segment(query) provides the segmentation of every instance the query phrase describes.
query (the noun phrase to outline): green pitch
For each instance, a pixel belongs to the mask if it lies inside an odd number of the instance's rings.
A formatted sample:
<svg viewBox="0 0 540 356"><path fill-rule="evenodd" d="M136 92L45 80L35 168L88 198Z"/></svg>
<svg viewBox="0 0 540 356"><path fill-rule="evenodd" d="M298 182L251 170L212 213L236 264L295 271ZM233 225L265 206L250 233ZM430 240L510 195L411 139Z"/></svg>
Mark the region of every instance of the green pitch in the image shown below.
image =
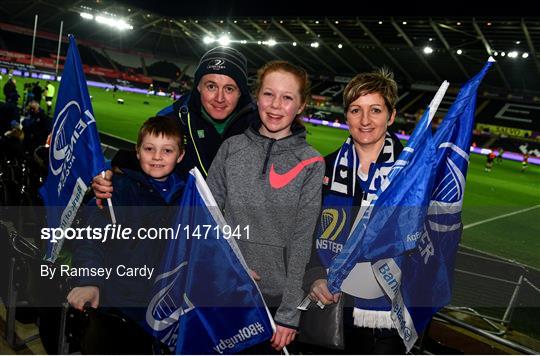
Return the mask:
<svg viewBox="0 0 540 356"><path fill-rule="evenodd" d="M468 173L463 214L464 231L461 244L483 251L535 267L540 268L540 209L540 166L530 165L525 173L520 173L521 163L504 160L502 164L494 164L492 172L484 172L485 156L472 154ZM173 102L170 98L143 95L118 91L114 98L112 91L90 87L89 91L92 99L95 116L99 130L135 142L138 129L144 120ZM338 148L347 136L348 131L319 126L308 125L308 142L325 155ZM22 84L24 80L17 78L19 93L22 93ZM117 104L118 97L124 100L124 105Z"/></svg>

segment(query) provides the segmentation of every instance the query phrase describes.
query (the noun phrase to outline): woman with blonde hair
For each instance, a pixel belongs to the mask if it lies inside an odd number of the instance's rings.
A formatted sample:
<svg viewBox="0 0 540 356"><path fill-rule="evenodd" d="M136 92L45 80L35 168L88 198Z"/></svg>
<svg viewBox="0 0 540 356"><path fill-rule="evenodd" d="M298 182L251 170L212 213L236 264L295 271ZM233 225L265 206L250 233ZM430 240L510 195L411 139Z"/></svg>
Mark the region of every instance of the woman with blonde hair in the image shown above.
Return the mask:
<svg viewBox="0 0 540 356"><path fill-rule="evenodd" d="M355 220L362 215L371 202L377 198L377 190L388 174L403 148L398 138L387 130L396 118L396 104L398 97L397 84L393 78L393 74L384 68L373 72L357 74L347 85L343 94L343 104L350 135L339 149L325 157L326 167L323 190L323 203L321 217L315 236L315 242L310 262L307 269L304 284L312 301L328 304L335 303L341 298L345 298L344 322L345 338L345 352L356 354L400 354L405 352L405 348L390 317L391 302L379 286L374 276L369 262L358 263L353 269L342 285L342 293L332 295L327 288L327 269L335 257L344 246Z"/></svg>

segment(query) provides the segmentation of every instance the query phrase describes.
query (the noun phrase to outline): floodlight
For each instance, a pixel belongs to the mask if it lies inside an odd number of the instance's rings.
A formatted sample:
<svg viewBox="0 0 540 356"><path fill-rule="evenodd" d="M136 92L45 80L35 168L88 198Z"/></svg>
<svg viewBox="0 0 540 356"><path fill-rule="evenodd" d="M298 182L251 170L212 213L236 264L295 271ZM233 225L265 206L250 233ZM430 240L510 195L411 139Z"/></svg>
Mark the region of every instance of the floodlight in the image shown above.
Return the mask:
<svg viewBox="0 0 540 356"><path fill-rule="evenodd" d="M127 23L125 20L121 19L118 20L114 18L102 16L103 15L98 15L95 17L95 21L102 24L115 28L119 30L133 29L133 26Z"/></svg>
<svg viewBox="0 0 540 356"><path fill-rule="evenodd" d="M228 35L223 35L219 37L218 42L220 45L225 46L229 45L231 41Z"/></svg>
<svg viewBox="0 0 540 356"><path fill-rule="evenodd" d="M83 12L79 14L81 15L80 16L85 19L92 20L94 19L94 16L92 14L84 12Z"/></svg>
<svg viewBox="0 0 540 356"><path fill-rule="evenodd" d="M518 52L516 51L512 51L507 54L509 56L507 57L513 58L517 58L518 54Z"/></svg>
<svg viewBox="0 0 540 356"><path fill-rule="evenodd" d="M433 49L431 47L427 46L425 47L424 47L423 51L425 54L429 54L433 53Z"/></svg>

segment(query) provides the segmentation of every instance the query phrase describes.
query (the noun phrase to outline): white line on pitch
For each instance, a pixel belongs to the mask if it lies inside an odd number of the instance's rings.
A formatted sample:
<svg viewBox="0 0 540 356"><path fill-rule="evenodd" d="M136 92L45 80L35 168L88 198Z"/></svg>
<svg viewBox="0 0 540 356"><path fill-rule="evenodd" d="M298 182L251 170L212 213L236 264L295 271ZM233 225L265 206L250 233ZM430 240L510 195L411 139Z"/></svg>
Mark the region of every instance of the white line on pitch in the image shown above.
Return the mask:
<svg viewBox="0 0 540 356"><path fill-rule="evenodd" d="M464 226L463 229L467 229L481 224L507 217L525 212L535 209L540 207L540 205L536 205L536 206L531 207L517 211L510 213L502 215L487 219L483 220L470 224Z"/></svg>

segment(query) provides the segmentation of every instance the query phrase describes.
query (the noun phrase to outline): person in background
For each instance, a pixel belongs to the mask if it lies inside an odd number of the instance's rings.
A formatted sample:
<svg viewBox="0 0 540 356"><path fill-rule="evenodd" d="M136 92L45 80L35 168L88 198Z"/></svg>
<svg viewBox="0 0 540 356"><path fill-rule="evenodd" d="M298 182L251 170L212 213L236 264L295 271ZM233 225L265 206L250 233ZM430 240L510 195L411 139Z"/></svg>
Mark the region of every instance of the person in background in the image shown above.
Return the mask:
<svg viewBox="0 0 540 356"><path fill-rule="evenodd" d="M35 101L40 105L41 105L41 102L43 93L43 89L40 85L38 81L36 81L33 85L32 87L33 99Z"/></svg>
<svg viewBox="0 0 540 356"><path fill-rule="evenodd" d="M18 95L16 87L16 81L14 78L10 78L4 85L3 88L3 92L5 97L5 101L8 102L13 102L15 96L17 96L17 101L18 99Z"/></svg>
<svg viewBox="0 0 540 356"><path fill-rule="evenodd" d="M12 121L19 123L20 117L20 111L18 105L19 94L16 89L16 83L14 78L10 78L4 85L3 90L5 97L5 103L0 105L0 135L11 129L11 125Z"/></svg>
<svg viewBox="0 0 540 356"><path fill-rule="evenodd" d="M528 166L529 153L524 153L526 154L523 154L522 162L521 173L523 173L527 170Z"/></svg>
<svg viewBox="0 0 540 356"><path fill-rule="evenodd" d="M362 217L370 202L376 200L378 190L402 151L403 147L396 135L388 131L388 127L393 124L396 116L396 104L398 97L398 89L392 73L383 68L369 73L358 74L348 83L343 93L343 107L350 135L339 149L325 157L326 169L323 186L323 202L310 260L304 280L304 287L312 301L327 304L335 303L341 298L345 298L344 305L345 354L405 354L405 347L391 319L391 302L377 282L372 271L370 262L358 263L342 285L342 292L332 295L327 288L327 269L344 245L355 220ZM332 350L317 350L316 353L332 353Z"/></svg>
<svg viewBox="0 0 540 356"><path fill-rule="evenodd" d="M485 173L486 172L491 172L493 166L493 162L496 156L494 150L490 150L489 154L486 157Z"/></svg>
<svg viewBox="0 0 540 356"><path fill-rule="evenodd" d="M502 146L498 148L498 154L496 158L496 162L499 164L501 164L503 160L503 158L504 150Z"/></svg>
<svg viewBox="0 0 540 356"><path fill-rule="evenodd" d="M49 81L46 82L45 93L45 100L47 108L47 115L50 115L52 107L52 103L55 93L55 88L53 84Z"/></svg>
<svg viewBox="0 0 540 356"><path fill-rule="evenodd" d="M308 76L304 69L285 61L274 61L266 64L259 71L256 91L258 112L253 114L258 118L244 133L227 139L220 147L210 169L207 182L228 224L241 228L243 236L237 242L246 262L259 286L276 324L276 330L269 344L263 343L245 351L251 354L276 353L270 346L279 351L292 342L295 338L299 323L300 313L296 306L303 300L302 281L312 242L312 237L320 207L324 162L319 153L306 143L306 131L301 122L300 116L307 104L310 87ZM244 227L249 227L249 234L245 233Z"/></svg>
<svg viewBox="0 0 540 356"><path fill-rule="evenodd" d="M45 144L48 136L52 128L52 121L48 115L46 115L44 111L36 101L31 101L26 108L21 122L25 135L24 145L27 150L31 152L39 146Z"/></svg>

